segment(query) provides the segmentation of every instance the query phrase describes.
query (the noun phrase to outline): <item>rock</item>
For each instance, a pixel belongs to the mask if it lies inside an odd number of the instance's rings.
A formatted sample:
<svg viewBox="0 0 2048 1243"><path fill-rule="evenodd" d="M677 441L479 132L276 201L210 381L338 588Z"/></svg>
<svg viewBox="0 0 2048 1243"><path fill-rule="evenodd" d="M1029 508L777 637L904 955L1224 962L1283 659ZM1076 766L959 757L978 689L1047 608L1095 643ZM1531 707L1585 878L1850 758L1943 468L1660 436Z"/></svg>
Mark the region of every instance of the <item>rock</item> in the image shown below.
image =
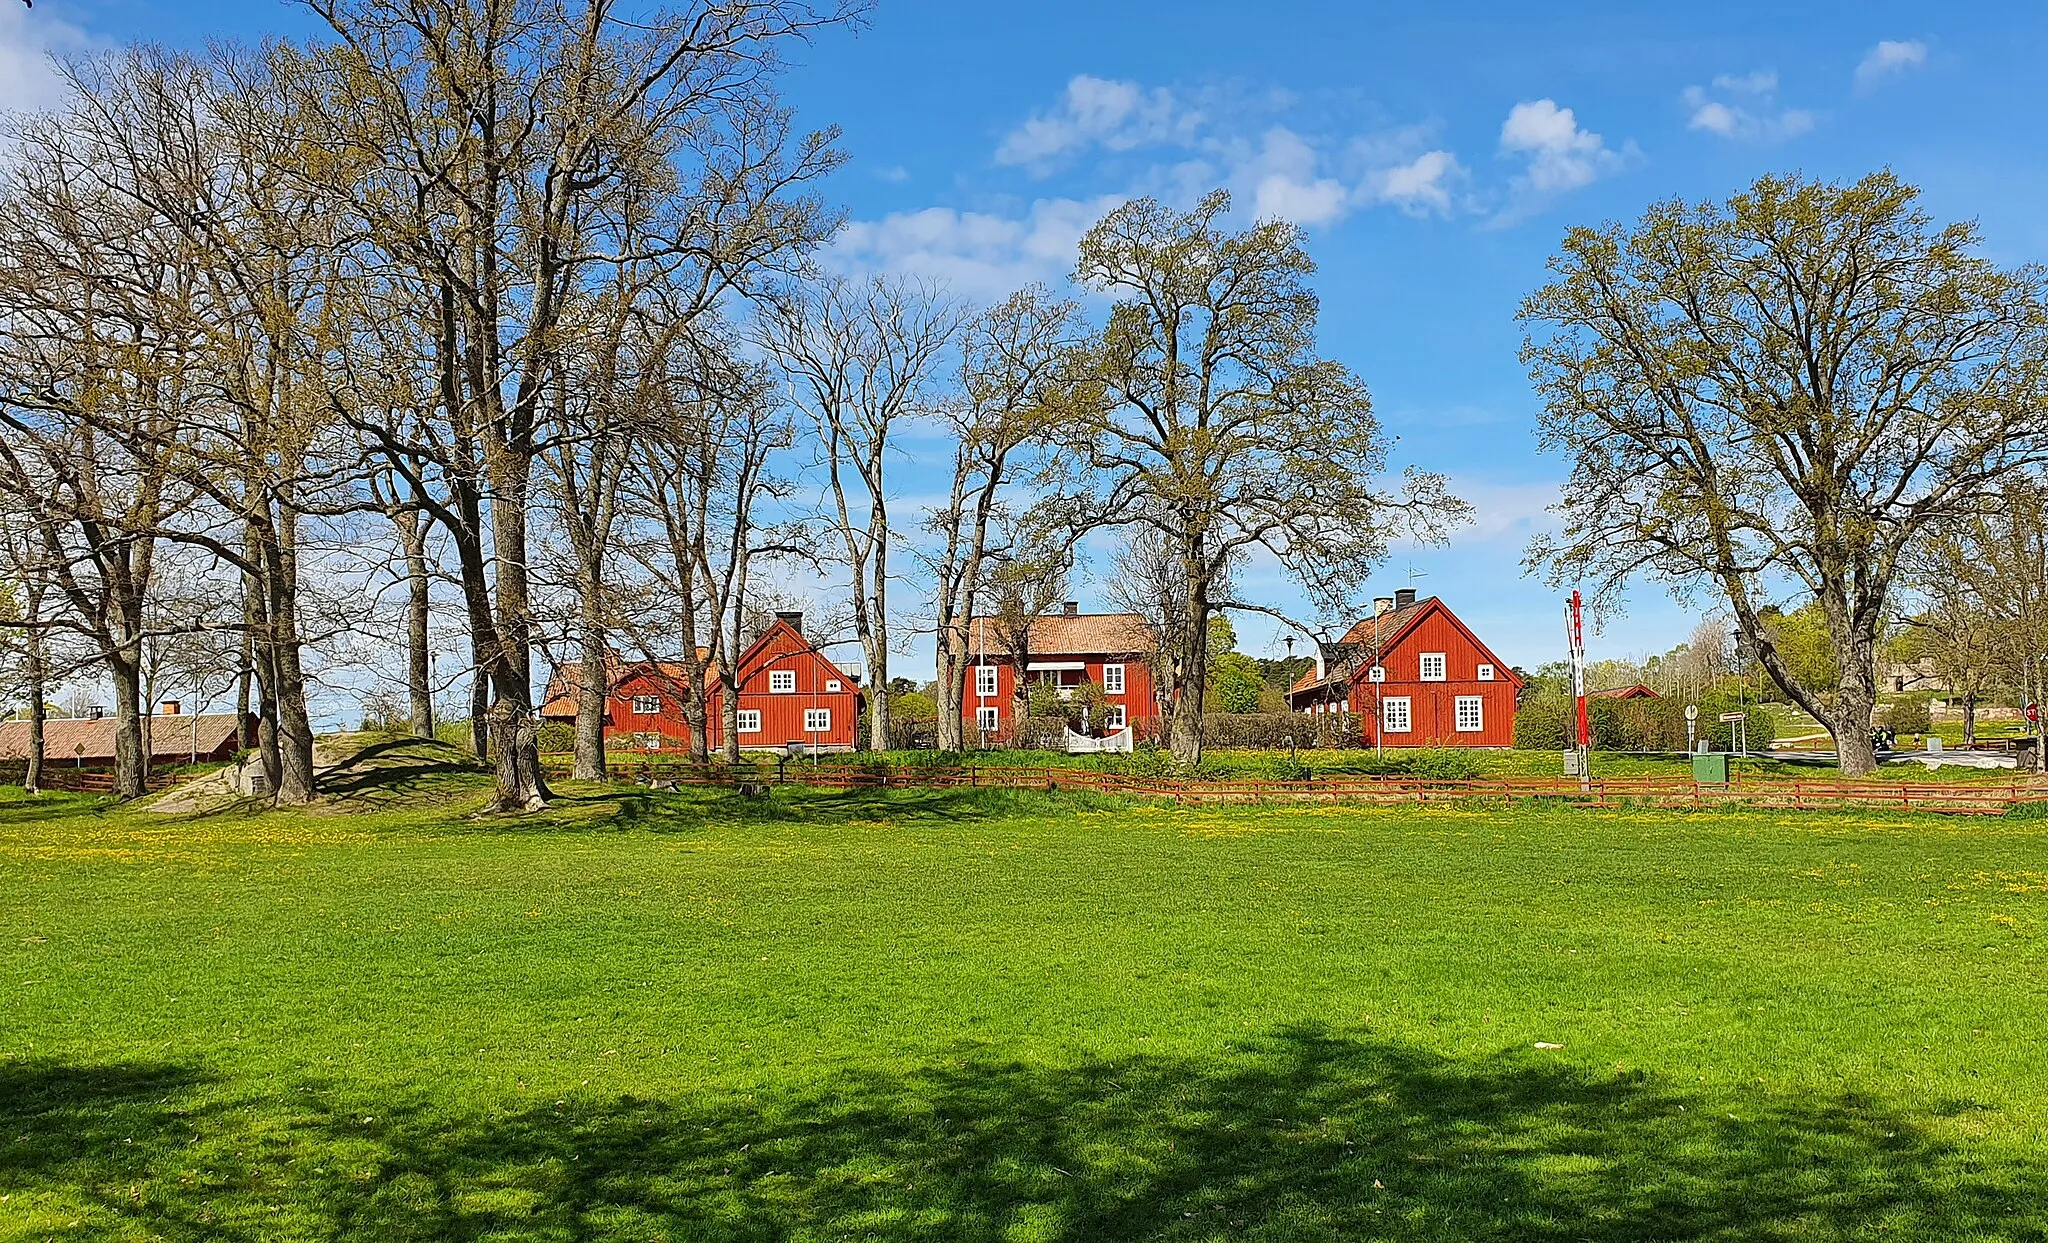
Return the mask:
<svg viewBox="0 0 2048 1243"><path fill-rule="evenodd" d="M1536 1041L1533 1047L1539 1050L1558 1050L1564 1048L1563 1044L1541 1041Z"/></svg>

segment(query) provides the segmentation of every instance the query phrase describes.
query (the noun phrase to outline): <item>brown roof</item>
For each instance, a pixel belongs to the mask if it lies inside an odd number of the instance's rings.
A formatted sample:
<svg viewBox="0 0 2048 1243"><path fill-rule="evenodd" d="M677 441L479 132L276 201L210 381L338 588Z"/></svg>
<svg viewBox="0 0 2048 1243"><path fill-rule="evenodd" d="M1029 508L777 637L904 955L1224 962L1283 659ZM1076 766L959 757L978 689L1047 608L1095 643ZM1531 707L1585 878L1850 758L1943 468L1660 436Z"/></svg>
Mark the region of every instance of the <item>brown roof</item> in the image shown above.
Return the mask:
<svg viewBox="0 0 2048 1243"><path fill-rule="evenodd" d="M233 713L158 715L143 719L154 761L173 761L192 754L195 727L197 731L197 752L204 757L231 746L238 731L238 719ZM43 753L46 762L112 763L114 756L116 720L111 716L99 718L62 718L45 721ZM29 722L19 720L0 722L0 761L24 761L28 755Z"/></svg>
<svg viewBox="0 0 2048 1243"><path fill-rule="evenodd" d="M1643 698L1658 699L1662 697L1645 684L1637 683L1629 686L1605 689L1588 692L1588 698L1625 700Z"/></svg>
<svg viewBox="0 0 2048 1243"><path fill-rule="evenodd" d="M1049 614L1033 619L1027 636L1031 656L1147 653L1157 649L1152 630L1141 615L1133 613L1106 613L1102 614ZM1010 647L992 618L976 617L970 650L974 654L1007 655Z"/></svg>
<svg viewBox="0 0 2048 1243"><path fill-rule="evenodd" d="M1302 675L1289 691L1302 691L1334 681L1348 682L1347 662L1355 661L1368 666L1376 662L1375 644L1381 647L1391 644L1436 598L1425 597L1415 603L1393 609L1386 613L1361 619L1332 645L1331 658L1326 661L1324 677L1318 678L1312 665Z"/></svg>
<svg viewBox="0 0 2048 1243"><path fill-rule="evenodd" d="M544 719L573 719L576 713L576 699L583 668L580 662L569 662L560 666L550 680L538 714ZM679 684L687 684L688 668L680 662L640 661L626 661L614 655L611 659L611 668L608 688L615 688L626 675L643 671ZM706 666L705 679L707 686L718 677L718 670L715 663ZM709 649L699 647L699 658L708 656Z"/></svg>

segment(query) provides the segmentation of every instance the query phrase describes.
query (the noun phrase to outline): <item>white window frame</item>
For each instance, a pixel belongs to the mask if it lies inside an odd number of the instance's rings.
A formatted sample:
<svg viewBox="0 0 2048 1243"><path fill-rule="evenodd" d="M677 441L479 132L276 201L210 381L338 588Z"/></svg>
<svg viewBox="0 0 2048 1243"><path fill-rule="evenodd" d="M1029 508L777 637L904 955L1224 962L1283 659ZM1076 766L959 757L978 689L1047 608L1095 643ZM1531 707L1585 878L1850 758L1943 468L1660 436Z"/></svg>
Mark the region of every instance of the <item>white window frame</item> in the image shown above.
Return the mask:
<svg viewBox="0 0 2048 1243"><path fill-rule="evenodd" d="M1419 659L1418 681L1447 681L1447 658L1444 652L1422 652ZM1430 672L1434 661L1434 673Z"/></svg>
<svg viewBox="0 0 2048 1243"><path fill-rule="evenodd" d="M796 674L794 670L782 669L769 671L769 691L774 694L792 694L796 692Z"/></svg>
<svg viewBox="0 0 2048 1243"><path fill-rule="evenodd" d="M831 709L826 707L810 707L805 709L804 730L808 733L824 733L831 731Z"/></svg>
<svg viewBox="0 0 2048 1243"><path fill-rule="evenodd" d="M998 666L990 664L976 665L976 698L988 698L996 696L999 692L999 673Z"/></svg>
<svg viewBox="0 0 2048 1243"><path fill-rule="evenodd" d="M649 751L658 751L662 749L662 735L657 732L641 732L636 737L636 742L640 750Z"/></svg>
<svg viewBox="0 0 2048 1243"><path fill-rule="evenodd" d="M841 693L843 690L842 682L838 679L828 679L826 683L826 693Z"/></svg>
<svg viewBox="0 0 2048 1243"><path fill-rule="evenodd" d="M1484 731L1484 697L1476 695L1454 697L1454 728L1457 733L1475 733ZM1468 708L1472 714L1468 725L1466 713Z"/></svg>
<svg viewBox="0 0 2048 1243"><path fill-rule="evenodd" d="M1125 664L1103 664L1103 686L1106 694L1121 695L1126 693Z"/></svg>
<svg viewBox="0 0 2048 1243"><path fill-rule="evenodd" d="M1000 730L1000 709L994 706L984 706L977 709L977 727L984 732L994 732Z"/></svg>
<svg viewBox="0 0 2048 1243"><path fill-rule="evenodd" d="M1127 727L1127 715L1125 706L1121 704L1106 704L1103 709L1103 729L1110 731L1120 731Z"/></svg>
<svg viewBox="0 0 2048 1243"><path fill-rule="evenodd" d="M738 733L762 733L762 712L757 709L739 709L737 713L737 721L736 725Z"/></svg>
<svg viewBox="0 0 2048 1243"><path fill-rule="evenodd" d="M636 715L649 716L659 716L662 711L662 702L660 696L640 695L633 695L632 700L632 710Z"/></svg>
<svg viewBox="0 0 2048 1243"><path fill-rule="evenodd" d="M1496 680L1496 673L1495 666L1491 664L1481 664L1477 666L1476 681L1489 682Z"/></svg>
<svg viewBox="0 0 2048 1243"><path fill-rule="evenodd" d="M1412 732L1412 704L1410 696L1388 696L1383 699L1381 706L1381 731L1388 734L1406 734Z"/></svg>
<svg viewBox="0 0 2048 1243"><path fill-rule="evenodd" d="M1368 670L1368 680L1373 683L1383 683L1386 679L1386 671L1383 665L1375 664Z"/></svg>

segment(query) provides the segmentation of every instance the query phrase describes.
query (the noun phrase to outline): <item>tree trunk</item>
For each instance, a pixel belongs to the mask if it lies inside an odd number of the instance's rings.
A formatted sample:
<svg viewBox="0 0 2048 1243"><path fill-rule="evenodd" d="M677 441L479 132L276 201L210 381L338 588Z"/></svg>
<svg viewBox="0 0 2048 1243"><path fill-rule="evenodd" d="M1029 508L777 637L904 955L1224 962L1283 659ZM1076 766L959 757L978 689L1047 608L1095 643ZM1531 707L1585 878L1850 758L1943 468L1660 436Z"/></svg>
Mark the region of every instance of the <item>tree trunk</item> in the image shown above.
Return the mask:
<svg viewBox="0 0 2048 1243"><path fill-rule="evenodd" d="M140 711L142 674L139 659L133 647L124 646L108 653L107 663L113 688L115 724L115 794L123 800L138 798L146 793L147 761Z"/></svg>
<svg viewBox="0 0 2048 1243"><path fill-rule="evenodd" d="M1837 691L1830 725L1837 743L1840 771L1845 776L1867 776L1877 771L1877 761L1871 735L1873 713L1876 702L1875 686L1870 679L1854 677L1845 669Z"/></svg>
<svg viewBox="0 0 2048 1243"><path fill-rule="evenodd" d="M1182 625L1187 629L1182 641L1177 683L1172 689L1169 746L1177 763L1189 769L1198 764L1202 756L1209 613L1209 580L1200 541L1191 539L1183 554L1188 590Z"/></svg>
<svg viewBox="0 0 2048 1243"><path fill-rule="evenodd" d="M42 589L32 584L27 591L27 616L30 626L25 632L25 671L28 694L28 734L24 788L31 797L40 793L44 761L47 679L43 655L43 636L36 624L40 622Z"/></svg>
<svg viewBox="0 0 2048 1243"><path fill-rule="evenodd" d="M469 718L473 753L479 761L487 761L491 754L488 716L490 705L490 687L489 676L479 658L471 683L470 708ZM473 654L478 649L473 645Z"/></svg>
<svg viewBox="0 0 2048 1243"><path fill-rule="evenodd" d="M882 753L890 749L892 716L888 684L889 676L886 599L887 582L886 578L887 550L886 519L878 505L873 512L875 517L873 574L870 605L873 615L864 646L864 657L867 665L869 710L868 748Z"/></svg>
<svg viewBox="0 0 2048 1243"><path fill-rule="evenodd" d="M491 521L496 568L496 614L493 619L496 641L491 666L491 743L497 750L497 786L493 806L500 811L532 811L544 807L550 795L539 764L530 671L531 650L527 557L527 526L530 461L519 454L502 454L494 469Z"/></svg>
<svg viewBox="0 0 2048 1243"><path fill-rule="evenodd" d="M611 675L609 638L605 630L596 586L587 572L580 587L579 617L581 665L577 690L573 770L575 780L601 782L608 780L604 730Z"/></svg>
<svg viewBox="0 0 2048 1243"><path fill-rule="evenodd" d="M403 544L409 592L407 622L409 729L415 736L429 738L434 736L431 657L430 649L431 585L424 533L418 510L401 508L395 517Z"/></svg>
<svg viewBox="0 0 2048 1243"><path fill-rule="evenodd" d="M1965 751L1974 746L1976 733L1976 695L1973 689L1963 694L1963 726L1962 743Z"/></svg>
<svg viewBox="0 0 2048 1243"><path fill-rule="evenodd" d="M729 764L736 766L740 763L740 741L738 731L738 700L736 676L733 670L729 667L720 669L720 712L723 735L723 750ZM728 666L733 663L729 659L721 663Z"/></svg>
<svg viewBox="0 0 2048 1243"><path fill-rule="evenodd" d="M956 624L944 627L939 637L938 670L938 718L936 722L936 745L940 751L958 753L966 750L966 734L962 714L965 699L966 653L960 650L965 645L959 631L963 628Z"/></svg>

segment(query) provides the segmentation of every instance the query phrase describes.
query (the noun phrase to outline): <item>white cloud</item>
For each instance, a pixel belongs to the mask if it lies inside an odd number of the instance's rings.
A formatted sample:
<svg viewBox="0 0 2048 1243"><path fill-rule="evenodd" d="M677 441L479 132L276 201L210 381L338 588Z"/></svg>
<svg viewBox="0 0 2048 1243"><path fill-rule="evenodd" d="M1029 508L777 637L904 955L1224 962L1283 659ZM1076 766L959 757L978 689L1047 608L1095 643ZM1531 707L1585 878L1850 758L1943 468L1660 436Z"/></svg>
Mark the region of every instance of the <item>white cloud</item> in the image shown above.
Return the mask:
<svg viewBox="0 0 2048 1243"><path fill-rule="evenodd" d="M828 266L843 272L911 275L943 283L953 293L975 300L993 300L1031 282L1057 282L1072 270L1081 236L1107 213L1126 200L1124 195L1108 195L1086 200L1059 198L1036 200L1020 217L939 207L891 214L879 220L849 222L823 256Z"/></svg>
<svg viewBox="0 0 2048 1243"><path fill-rule="evenodd" d="M1547 98L1515 104L1503 125L1499 144L1503 153L1525 156L1528 165L1521 179L1526 189L1542 196L1577 189L1626 166L1627 154L1609 149L1601 135L1580 128L1572 111Z"/></svg>
<svg viewBox="0 0 2048 1243"><path fill-rule="evenodd" d="M78 28L46 15L47 11L9 4L0 5L0 111L28 111L59 105L69 90L49 60L52 55L65 56L86 54L94 49L94 41Z"/></svg>
<svg viewBox="0 0 2048 1243"><path fill-rule="evenodd" d="M1899 41L1885 40L1877 43L1859 64L1855 72L1855 84L1859 90L1870 90L1885 79L1924 65L1927 54L1926 44L1918 41Z"/></svg>
<svg viewBox="0 0 2048 1243"><path fill-rule="evenodd" d="M1774 93L1778 84L1778 77L1774 71L1758 70L1745 75L1720 74L1713 79L1712 84L1716 89L1738 94L1767 95Z"/></svg>
<svg viewBox="0 0 2048 1243"><path fill-rule="evenodd" d="M1281 218L1303 225L1327 224L1342 218L1351 206L1351 192L1336 178L1316 175L1319 161L1316 151L1301 137L1283 126L1274 126L1263 135L1259 153L1240 170L1238 180L1250 186L1252 213L1259 219Z"/></svg>
<svg viewBox="0 0 2048 1243"><path fill-rule="evenodd" d="M1376 201L1390 204L1412 215L1449 214L1452 206L1451 183L1464 178L1467 172L1452 153L1441 149L1425 151L1409 162L1368 174L1365 190Z"/></svg>
<svg viewBox="0 0 2048 1243"><path fill-rule="evenodd" d="M1202 118L1198 112L1182 107L1167 88L1144 89L1133 81L1105 79L1084 74L1070 79L1059 105L1051 111L1035 115L1005 136L995 155L998 164L1026 166L1035 176L1047 173L1058 159L1095 144L1113 152L1169 141L1190 142Z"/></svg>
<svg viewBox="0 0 2048 1243"><path fill-rule="evenodd" d="M874 170L874 176L878 179L886 182L895 183L907 182L911 176L907 168L902 165L898 164L881 167Z"/></svg>
<svg viewBox="0 0 2048 1243"><path fill-rule="evenodd" d="M1809 132L1816 122L1812 113L1801 109L1779 107L1776 99L1777 75L1765 70L1739 76L1724 74L1714 77L1711 88L1690 85L1681 96L1689 115L1688 127L1734 140L1781 141ZM1726 98L1713 97L1716 91Z"/></svg>

